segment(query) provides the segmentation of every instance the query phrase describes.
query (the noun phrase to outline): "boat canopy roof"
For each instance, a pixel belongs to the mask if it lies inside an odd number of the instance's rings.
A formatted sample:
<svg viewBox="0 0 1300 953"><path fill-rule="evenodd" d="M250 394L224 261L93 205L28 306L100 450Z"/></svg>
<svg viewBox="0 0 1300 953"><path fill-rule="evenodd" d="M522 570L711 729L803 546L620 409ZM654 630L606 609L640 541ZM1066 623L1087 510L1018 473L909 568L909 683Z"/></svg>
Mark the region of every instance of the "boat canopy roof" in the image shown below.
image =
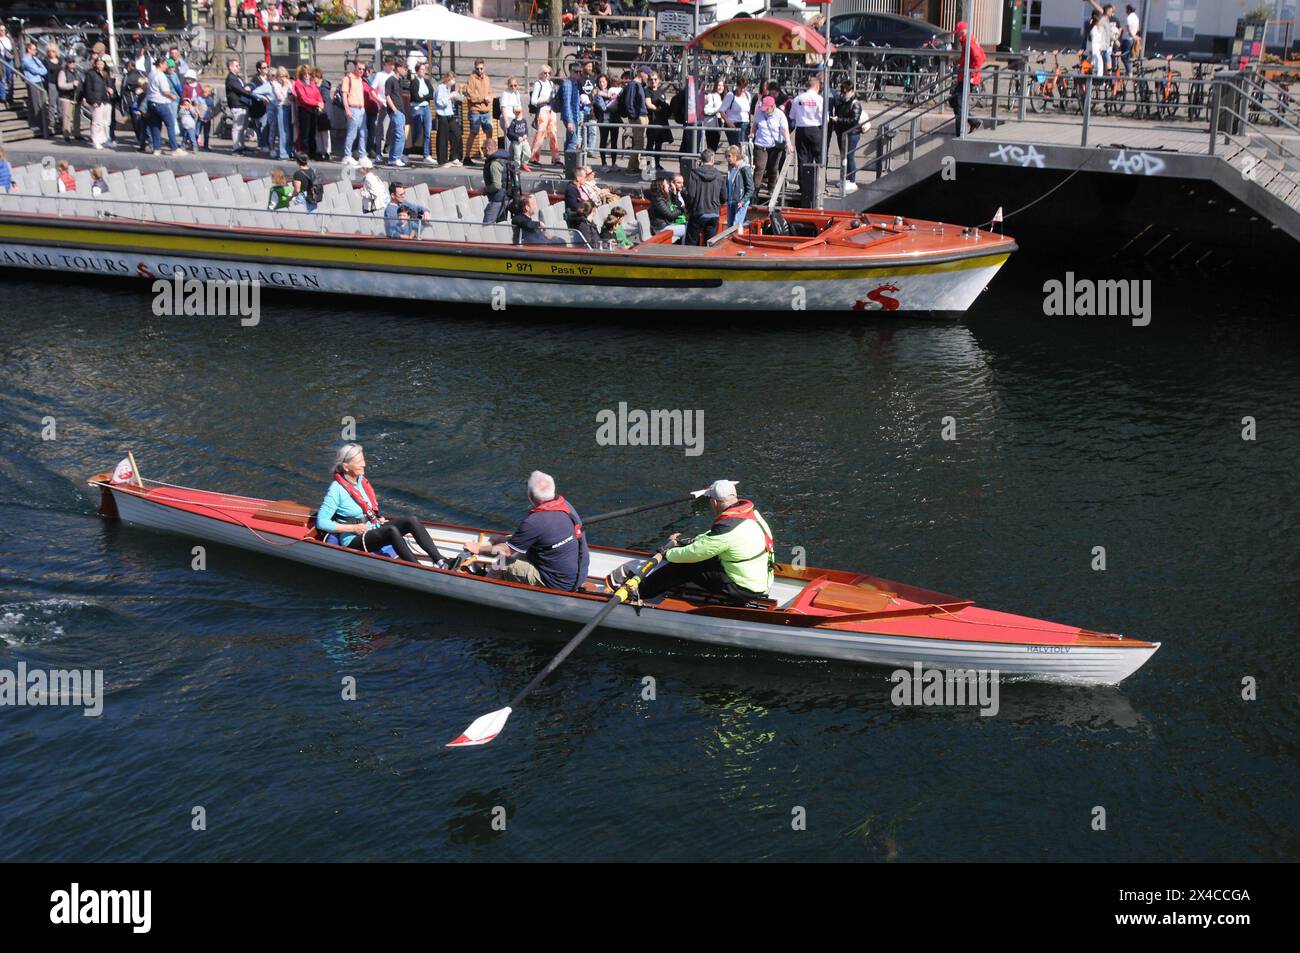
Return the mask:
<svg viewBox="0 0 1300 953"><path fill-rule="evenodd" d="M735 18L720 23L696 36L687 46L688 50L732 52L781 53L799 55L815 54L824 55L836 49L819 32L802 23L773 18Z"/></svg>

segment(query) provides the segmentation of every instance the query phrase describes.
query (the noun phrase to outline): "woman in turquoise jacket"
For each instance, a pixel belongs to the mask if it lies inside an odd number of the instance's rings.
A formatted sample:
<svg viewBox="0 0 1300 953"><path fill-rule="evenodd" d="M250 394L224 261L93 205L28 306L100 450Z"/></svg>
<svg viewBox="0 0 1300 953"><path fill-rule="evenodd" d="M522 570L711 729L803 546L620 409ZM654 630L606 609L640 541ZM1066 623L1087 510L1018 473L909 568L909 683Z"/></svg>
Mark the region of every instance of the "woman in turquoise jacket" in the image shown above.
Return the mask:
<svg viewBox="0 0 1300 953"><path fill-rule="evenodd" d="M362 446L350 442L339 449L334 464L333 480L317 512L316 526L327 535L327 542L372 553L382 553L385 547L391 547L398 558L412 562L417 560L405 537L408 532L441 569L446 566L423 524L415 517L403 516L389 518L380 515L377 495L365 477L366 463Z"/></svg>

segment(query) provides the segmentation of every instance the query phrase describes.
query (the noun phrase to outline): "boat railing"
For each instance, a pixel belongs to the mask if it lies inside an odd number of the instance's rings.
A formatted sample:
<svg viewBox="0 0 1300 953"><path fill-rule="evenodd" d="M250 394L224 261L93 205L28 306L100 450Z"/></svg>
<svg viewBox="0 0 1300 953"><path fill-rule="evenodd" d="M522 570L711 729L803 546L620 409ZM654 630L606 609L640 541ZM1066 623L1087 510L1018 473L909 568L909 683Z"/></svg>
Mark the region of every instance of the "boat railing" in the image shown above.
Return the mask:
<svg viewBox="0 0 1300 953"><path fill-rule="evenodd" d="M157 201L146 198L115 198L110 195L87 196L76 192L47 194L19 193L5 195L0 209L51 215L56 218L94 218L223 229L280 228L290 231L392 239L435 240L488 244L515 244L514 227L507 223L488 224L436 216L411 220L408 233L390 234L382 212L360 213L333 211L310 211L291 208L276 211L244 207L214 209L211 205L178 201ZM541 224L547 238L560 238L567 247L593 248L576 229ZM175 214L180 208L191 212L187 219Z"/></svg>

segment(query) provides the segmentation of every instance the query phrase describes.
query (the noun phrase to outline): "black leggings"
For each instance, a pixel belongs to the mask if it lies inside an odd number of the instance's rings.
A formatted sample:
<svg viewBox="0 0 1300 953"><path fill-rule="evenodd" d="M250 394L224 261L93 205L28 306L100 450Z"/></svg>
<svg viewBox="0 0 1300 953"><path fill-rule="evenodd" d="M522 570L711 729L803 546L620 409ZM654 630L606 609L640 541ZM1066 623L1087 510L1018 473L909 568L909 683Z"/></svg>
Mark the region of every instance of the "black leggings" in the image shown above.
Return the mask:
<svg viewBox="0 0 1300 953"><path fill-rule="evenodd" d="M621 130L617 127L605 127L601 126L600 133L601 160L603 165L613 165L617 163L618 155L614 152L606 152L605 149L616 150L619 145L619 134ZM605 122L616 122L617 120L612 117Z"/></svg>
<svg viewBox="0 0 1300 953"><path fill-rule="evenodd" d="M436 116L437 135L436 146L437 161L440 165L452 160L458 160L462 159L461 136L456 116Z"/></svg>
<svg viewBox="0 0 1300 953"><path fill-rule="evenodd" d="M688 583L692 583L709 592L737 598L763 598L765 593L751 592L736 585L727 574L719 557L713 557L704 561L692 563L675 563L665 562L648 574L639 586L639 593L643 599L649 599Z"/></svg>
<svg viewBox="0 0 1300 953"><path fill-rule="evenodd" d="M435 561L440 558L439 553L423 524L414 517L409 516L389 517L386 522L378 527L371 529L364 534L364 545L362 535L355 535L348 548L363 549L367 552L376 553L385 546L392 546L401 559L413 562L417 561L404 537L404 533L410 533L416 541Z"/></svg>

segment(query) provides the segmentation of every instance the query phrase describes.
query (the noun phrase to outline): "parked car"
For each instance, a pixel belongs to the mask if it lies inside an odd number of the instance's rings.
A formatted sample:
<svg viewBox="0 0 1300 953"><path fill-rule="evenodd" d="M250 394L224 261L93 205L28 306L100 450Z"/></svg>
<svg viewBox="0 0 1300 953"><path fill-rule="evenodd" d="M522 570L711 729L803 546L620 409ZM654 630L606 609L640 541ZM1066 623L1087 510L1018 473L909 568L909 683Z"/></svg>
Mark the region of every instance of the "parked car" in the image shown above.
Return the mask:
<svg viewBox="0 0 1300 953"><path fill-rule="evenodd" d="M952 43L952 34L938 26L923 20L891 14L869 13L843 14L832 16L830 22L830 35L832 43L838 46L883 46L918 49L933 46L944 49Z"/></svg>

